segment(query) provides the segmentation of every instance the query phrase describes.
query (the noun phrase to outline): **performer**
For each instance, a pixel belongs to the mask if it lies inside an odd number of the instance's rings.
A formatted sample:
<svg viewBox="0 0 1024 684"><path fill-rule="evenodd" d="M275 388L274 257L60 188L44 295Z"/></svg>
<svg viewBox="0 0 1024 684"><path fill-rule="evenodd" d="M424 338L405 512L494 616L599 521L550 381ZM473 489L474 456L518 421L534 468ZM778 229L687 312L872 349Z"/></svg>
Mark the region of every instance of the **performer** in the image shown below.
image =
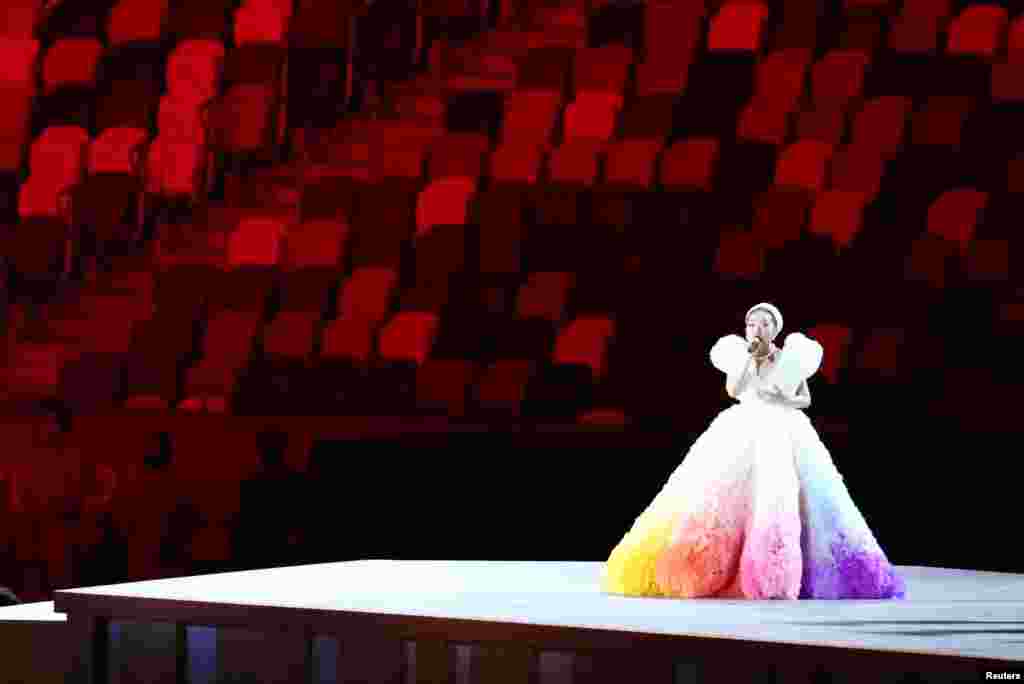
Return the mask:
<svg viewBox="0 0 1024 684"><path fill-rule="evenodd" d="M773 344L784 323L778 308L765 302L751 308L746 314L746 340L734 334L719 339L710 352L712 364L726 375L726 390L738 403L722 411L696 441L661 490L610 554L603 570L602 589L608 593L629 596L689 598L804 599L874 599L905 598L904 582L887 558L852 499L824 444L804 412L811 400L807 379L821 367L822 345L798 332L788 335L781 350Z"/></svg>
<svg viewBox="0 0 1024 684"><path fill-rule="evenodd" d="M6 587L0 586L0 607L19 605L21 602L13 592Z"/></svg>

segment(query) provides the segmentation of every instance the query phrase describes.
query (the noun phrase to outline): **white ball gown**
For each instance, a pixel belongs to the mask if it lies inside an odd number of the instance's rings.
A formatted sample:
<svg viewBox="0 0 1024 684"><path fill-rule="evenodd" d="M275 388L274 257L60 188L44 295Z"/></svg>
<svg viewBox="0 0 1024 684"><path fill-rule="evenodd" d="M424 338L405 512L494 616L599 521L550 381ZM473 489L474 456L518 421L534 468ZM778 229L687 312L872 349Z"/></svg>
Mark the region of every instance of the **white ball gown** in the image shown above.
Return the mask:
<svg viewBox="0 0 1024 684"><path fill-rule="evenodd" d="M734 405L723 410L693 444L667 482L613 550L603 568L602 589L607 593L629 596L689 598L792 599L906 599L905 582L887 558L851 496L828 451L804 411L761 399L757 390L775 385L790 393L819 369L823 351L817 342L799 333L789 334L774 368L763 378L755 374ZM722 337L711 350L712 365L728 375L737 378L748 358L746 342L737 335Z"/></svg>

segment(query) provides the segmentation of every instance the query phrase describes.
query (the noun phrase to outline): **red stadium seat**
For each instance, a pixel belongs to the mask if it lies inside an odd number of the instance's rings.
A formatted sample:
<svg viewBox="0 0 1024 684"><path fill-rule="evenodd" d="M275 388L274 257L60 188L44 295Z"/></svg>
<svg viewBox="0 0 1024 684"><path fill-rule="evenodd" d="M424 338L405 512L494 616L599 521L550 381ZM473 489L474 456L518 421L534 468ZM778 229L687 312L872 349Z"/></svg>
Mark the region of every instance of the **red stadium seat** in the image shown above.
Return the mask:
<svg viewBox="0 0 1024 684"><path fill-rule="evenodd" d="M368 363L373 352L374 340L374 332L376 325L366 320L340 318L333 321L325 328L323 336L321 358L328 359L342 359L363 364Z"/></svg>
<svg viewBox="0 0 1024 684"><path fill-rule="evenodd" d="M63 343L24 343L16 346L10 351L10 366L5 378L4 389L8 398L31 397L42 399L56 397L59 386L60 371L64 364L76 355L72 347Z"/></svg>
<svg viewBox="0 0 1024 684"><path fill-rule="evenodd" d="M538 318L554 322L561 320L568 302L569 292L575 282L575 274L563 272L536 272L529 275L527 282L522 285L517 296L516 309L516 316L523 319Z"/></svg>
<svg viewBox="0 0 1024 684"><path fill-rule="evenodd" d="M168 16L164 31L172 40L184 41L192 39L224 40L229 31L231 20L231 10L237 4L236 0L205 0L201 2L192 2L176 3Z"/></svg>
<svg viewBox="0 0 1024 684"><path fill-rule="evenodd" d="M4 8L4 20L3 33L5 37L20 39L30 39L34 36L41 13L44 8L37 0L8 0Z"/></svg>
<svg viewBox="0 0 1024 684"><path fill-rule="evenodd" d="M284 44L286 40L290 13L283 10L287 6L290 10L290 3L283 3L277 5L264 1L246 2L237 9L234 14L234 32L235 44L239 46L256 43Z"/></svg>
<svg viewBox="0 0 1024 684"><path fill-rule="evenodd" d="M51 308L48 324L49 331L55 340L64 340L78 345L81 350L96 354L113 354L129 352L134 323L151 314L151 304L147 307L144 301L140 302L130 295L89 295L84 293L78 300L68 304Z"/></svg>
<svg viewBox="0 0 1024 684"><path fill-rule="evenodd" d="M432 126L440 126L445 120L447 109L446 102L440 93L415 91L409 92L399 91L393 95L394 107L399 117L404 120L415 121Z"/></svg>
<svg viewBox="0 0 1024 684"><path fill-rule="evenodd" d="M436 315L424 312L400 312L381 329L379 340L379 354L385 361L410 361L422 366L430 353L438 329L439 321Z"/></svg>
<svg viewBox="0 0 1024 684"><path fill-rule="evenodd" d="M206 144L206 133L201 106L191 99L183 98L170 95L166 95L160 99L157 121L157 128L158 134L161 138L178 142L190 142L198 144Z"/></svg>
<svg viewBox="0 0 1024 684"><path fill-rule="evenodd" d="M838 190L830 190L820 194L811 214L810 232L817 235L828 236L838 248L849 247L861 228L863 211L868 198L864 193Z"/></svg>
<svg viewBox="0 0 1024 684"><path fill-rule="evenodd" d="M294 0L245 0L243 4L252 7L264 7L268 12L272 10L280 14L288 21L292 18L296 9Z"/></svg>
<svg viewBox="0 0 1024 684"><path fill-rule="evenodd" d="M789 137L791 113L770 99L763 97L757 97L744 109L739 118L737 129L737 136L739 140L778 146L782 146Z"/></svg>
<svg viewBox="0 0 1024 684"><path fill-rule="evenodd" d="M952 11L952 0L909 0L904 4L902 14L892 22L889 34L889 48L897 52L914 53L935 53L939 48L938 39L939 33Z"/></svg>
<svg viewBox="0 0 1024 684"><path fill-rule="evenodd" d="M14 38L7 36L0 36L0 63L4 64L3 72L0 76L0 84L35 87L35 68L41 48L38 40L26 38Z"/></svg>
<svg viewBox="0 0 1024 684"><path fill-rule="evenodd" d="M45 129L33 143L30 153L29 164L30 174L40 181L50 184L58 190L70 187L79 181L84 170L86 153L89 140L87 132L79 126L52 126Z"/></svg>
<svg viewBox="0 0 1024 684"><path fill-rule="evenodd" d="M95 106L95 129L100 131L113 127L128 127L149 130L152 119L158 110L161 94L157 89L158 84L146 78L129 80L113 80L107 93L100 92L96 95Z"/></svg>
<svg viewBox="0 0 1024 684"><path fill-rule="evenodd" d="M539 144L525 144L514 141L510 141L502 144L497 147L491 157L489 174L492 180L500 182L513 182L533 184L537 182L545 152L545 148Z"/></svg>
<svg viewBox="0 0 1024 684"><path fill-rule="evenodd" d="M686 90L692 57L687 56L678 64L668 60L650 60L642 62L637 66L637 93L639 97L662 96L675 95Z"/></svg>
<svg viewBox="0 0 1024 684"><path fill-rule="evenodd" d="M516 91L509 96L506 103L500 140L504 143L524 144L531 143L548 144L554 131L555 120L561 106L561 93L544 91Z"/></svg>
<svg viewBox="0 0 1024 684"><path fill-rule="evenodd" d="M429 150L435 139L442 134L441 130L433 126L424 126L414 123L408 124L400 120L388 122L383 134L386 142L379 157L381 175L386 178L394 178L420 180L423 176L425 161Z"/></svg>
<svg viewBox="0 0 1024 684"><path fill-rule="evenodd" d="M799 189L773 187L755 198L752 229L761 245L769 249L779 248L800 239L813 199L812 193Z"/></svg>
<svg viewBox="0 0 1024 684"><path fill-rule="evenodd" d="M446 177L432 182L419 194L416 211L417 237L425 235L435 226L444 225L462 225L466 223L469 203L476 187L472 178Z"/></svg>
<svg viewBox="0 0 1024 684"><path fill-rule="evenodd" d="M278 263L283 236L286 230L286 225L282 219L270 216L256 216L242 219L229 238L227 249L228 263L230 267L247 266L272 266Z"/></svg>
<svg viewBox="0 0 1024 684"><path fill-rule="evenodd" d="M621 127L620 134L622 139L651 139L666 140L671 134L674 126L675 104L675 95L654 94L636 97L621 113Z"/></svg>
<svg viewBox="0 0 1024 684"><path fill-rule="evenodd" d="M833 146L838 145L844 137L846 118L845 112L837 106L827 106L801 112L796 129L796 136L801 139L818 141Z"/></svg>
<svg viewBox="0 0 1024 684"><path fill-rule="evenodd" d="M174 98L185 99L199 103L205 102L216 96L220 86L220 76L224 55L224 47L220 42L212 40L185 40L177 45L167 62L167 94Z"/></svg>
<svg viewBox="0 0 1024 684"><path fill-rule="evenodd" d="M992 65L992 79L991 93L993 100L997 102L1017 102L1024 101L1024 59L1020 62L996 63Z"/></svg>
<svg viewBox="0 0 1024 684"><path fill-rule="evenodd" d="M108 18L107 29L108 42L112 46L135 42L156 42L160 40L163 30L164 23L168 14L168 0L120 0L112 9Z"/></svg>
<svg viewBox="0 0 1024 684"><path fill-rule="evenodd" d="M927 228L929 232L959 246L964 252L973 238L981 215L988 201L988 193L972 189L959 189L945 192L933 202L928 211Z"/></svg>
<svg viewBox="0 0 1024 684"><path fill-rule="evenodd" d="M662 148L661 140L634 138L614 142L607 150L604 167L606 183L627 185L651 189L655 175L657 157Z"/></svg>
<svg viewBox="0 0 1024 684"><path fill-rule="evenodd" d="M236 366L241 364L251 352L254 338L259 326L262 312L252 311L234 311L225 309L214 313L208 322L203 342L203 353L204 361Z"/></svg>
<svg viewBox="0 0 1024 684"><path fill-rule="evenodd" d="M281 256L281 265L296 269L307 267L340 267L350 230L349 226L341 220L323 219L312 219L301 223L289 230L285 236Z"/></svg>
<svg viewBox="0 0 1024 684"><path fill-rule="evenodd" d="M852 139L855 144L870 147L878 151L882 159L889 160L897 155L903 142L907 120L912 104L910 98L901 96L884 96L866 102L856 116L852 125Z"/></svg>
<svg viewBox="0 0 1024 684"><path fill-rule="evenodd" d="M290 28L291 37L297 48L326 48L335 49L348 47L352 36L352 22L358 12L353 12L353 6L342 3L308 3L297 4Z"/></svg>
<svg viewBox="0 0 1024 684"><path fill-rule="evenodd" d="M104 48L98 40L91 38L66 38L57 40L44 56L42 75L44 93L51 93L61 86L68 85L86 86L95 84L97 73L97 65Z"/></svg>
<svg viewBox="0 0 1024 684"><path fill-rule="evenodd" d="M348 229L343 222L326 219L312 219L290 229L285 237L281 255L281 265L285 270L279 274L280 290L280 311L266 329L264 335L264 351L267 355L282 357L308 357L313 350L314 340L330 289L339 279L342 271L342 256Z"/></svg>
<svg viewBox="0 0 1024 684"><path fill-rule="evenodd" d="M1000 42L1007 28L1008 22L1007 10L997 5L975 5L965 8L961 14L953 20L950 26L946 52L953 55L968 55L989 58L994 57L1001 47Z"/></svg>
<svg viewBox="0 0 1024 684"><path fill-rule="evenodd" d="M1024 100L1024 14L1015 18L1009 25L1008 29L1006 61L999 60L992 65L992 97L998 101L1019 101Z"/></svg>
<svg viewBox="0 0 1024 684"><path fill-rule="evenodd" d="M365 321L377 323L382 320L388 309L393 289L397 282L397 274L391 269L373 267L355 269L339 292L338 319Z"/></svg>
<svg viewBox="0 0 1024 684"><path fill-rule="evenodd" d="M831 384L837 383L839 372L845 367L851 338L851 330L845 325L834 323L820 323L811 328L808 332L808 336L818 341L823 347L823 355L821 372L823 377Z"/></svg>
<svg viewBox="0 0 1024 684"><path fill-rule="evenodd" d="M910 251L905 260L904 277L908 282L916 282L925 283L931 287L941 289L945 287L950 262L956 250L955 245L935 235L925 234L915 239L910 247Z"/></svg>
<svg viewBox="0 0 1024 684"><path fill-rule="evenodd" d="M777 167L775 181L777 186L801 188L815 192L824 189L827 177L828 166L832 152L832 145L812 140L801 140L787 147L780 156Z"/></svg>
<svg viewBox="0 0 1024 684"><path fill-rule="evenodd" d="M278 131L273 126L279 103L274 86L260 83L240 83L229 89L218 102L211 112L211 125L219 147L230 152L261 152L268 149L277 139Z"/></svg>
<svg viewBox="0 0 1024 684"><path fill-rule="evenodd" d="M831 163L830 187L836 190L863 194L871 199L879 193L884 169L884 160L874 148L867 145L854 143L840 148L836 152Z"/></svg>
<svg viewBox="0 0 1024 684"><path fill-rule="evenodd" d="M229 412L229 399L236 391L239 368L217 364L201 363L189 369L185 383L184 398L178 403L177 410L184 412L196 412L200 411L221 414Z"/></svg>
<svg viewBox="0 0 1024 684"><path fill-rule="evenodd" d="M775 109L785 112L793 111L798 107L806 89L805 80L812 58L812 50L807 47L781 49L772 52L759 62L755 84L755 99L766 100Z"/></svg>
<svg viewBox="0 0 1024 684"><path fill-rule="evenodd" d="M503 413L512 418L518 417L527 385L535 371L535 362L530 360L499 360L488 367L481 375L475 387L476 402L481 409Z"/></svg>
<svg viewBox="0 0 1024 684"><path fill-rule="evenodd" d="M314 345L314 339L319 323L319 314L314 312L282 311L267 326L264 332L263 346L264 354L270 357L299 358L308 358L312 353Z"/></svg>
<svg viewBox="0 0 1024 684"><path fill-rule="evenodd" d="M705 3L649 3L644 8L644 35L645 49L648 55L648 64L655 68L661 65L678 70L680 66L684 75L693 55L699 47L702 30L706 14ZM675 88L677 92L682 88Z"/></svg>
<svg viewBox="0 0 1024 684"><path fill-rule="evenodd" d="M16 174L22 165L24 152L28 145L30 133L30 119L32 112L33 92L27 85L18 85L2 84L0 88L0 97L4 103L4 107L0 109L0 129L6 133L0 139L0 173Z"/></svg>
<svg viewBox="0 0 1024 684"><path fill-rule="evenodd" d="M628 47L620 45L612 45L598 48L585 48L577 52L574 65L574 86L578 97L580 93L603 92L621 96L624 94L626 80L630 66L633 61L633 51Z"/></svg>
<svg viewBox="0 0 1024 684"><path fill-rule="evenodd" d="M284 45L268 43L246 43L241 45L237 45L227 52L223 62L222 82L225 88L241 83L283 84L288 54L288 48Z"/></svg>
<svg viewBox="0 0 1024 684"><path fill-rule="evenodd" d="M570 103L565 111L563 136L564 140L582 139L608 141L614 135L618 114L622 107L622 96L610 94L601 94L588 92L579 94L574 102Z"/></svg>
<svg viewBox="0 0 1024 684"><path fill-rule="evenodd" d="M845 50L858 50L870 55L876 54L883 46L883 40L885 28L888 22L886 17L878 13L867 12L865 13L856 13L846 18L848 22L845 30L840 39L839 48Z"/></svg>
<svg viewBox="0 0 1024 684"><path fill-rule="evenodd" d="M555 183L567 183L590 186L595 183L599 169L601 155L604 149L604 142L594 139L584 138L568 139L561 145L552 151L549 158L549 179Z"/></svg>
<svg viewBox="0 0 1024 684"><path fill-rule="evenodd" d="M20 186L18 196L18 215L23 218L30 217L56 217L63 216L67 210L62 199L61 189L45 179L31 177Z"/></svg>
<svg viewBox="0 0 1024 684"><path fill-rule="evenodd" d="M884 328L872 330L860 348L859 352L856 356L855 367L860 370L867 370L884 377L895 379L899 377L900 360L905 341L905 331L901 329Z"/></svg>
<svg viewBox="0 0 1024 684"><path fill-rule="evenodd" d="M965 269L969 280L974 282L993 283L1009 283L1011 268L1010 264L1012 251L1009 240L989 239L980 239L972 241L967 252Z"/></svg>
<svg viewBox="0 0 1024 684"><path fill-rule="evenodd" d="M781 5L777 11L773 6L773 18L777 23L772 33L771 42L777 48L797 48L817 45L821 42L819 38L819 31L820 11L814 2L806 0L797 0Z"/></svg>
<svg viewBox="0 0 1024 684"><path fill-rule="evenodd" d="M606 317L586 317L573 320L560 333L555 343L554 360L556 364L576 364L588 366L594 379L602 378L606 369L606 356L610 338L614 336L615 328L614 321Z"/></svg>
<svg viewBox="0 0 1024 684"><path fill-rule="evenodd" d="M552 93L561 93L565 91L571 74L573 60L577 46L553 45L546 45L529 50L517 59L517 79L516 86L518 91L542 91Z"/></svg>
<svg viewBox="0 0 1024 684"><path fill-rule="evenodd" d="M974 105L972 98L960 96L936 96L928 99L923 107L915 113L911 126L911 143L915 145L954 147L959 145L965 122Z"/></svg>
<svg viewBox="0 0 1024 684"><path fill-rule="evenodd" d="M438 138L431 146L428 167L428 177L433 180L451 176L455 176L475 179L481 177L485 158L490 148L490 142L486 135L472 133L449 133Z"/></svg>
<svg viewBox="0 0 1024 684"><path fill-rule="evenodd" d="M661 184L667 188L693 188L710 191L716 164L719 157L719 141L714 138L692 138L674 143L663 155L659 175Z"/></svg>
<svg viewBox="0 0 1024 684"><path fill-rule="evenodd" d="M156 195L197 197L204 187L207 157L205 147L192 141L178 142L158 136L152 142L149 148L147 162L147 191Z"/></svg>
<svg viewBox="0 0 1024 684"><path fill-rule="evenodd" d="M818 62L813 65L811 78L813 102L820 107L834 107L843 108L854 98L859 97L862 91L868 59L864 52L835 50L828 53Z"/></svg>
<svg viewBox="0 0 1024 684"><path fill-rule="evenodd" d="M1007 191L1015 195L1019 196L1020 193L1024 193L1024 156L1018 155L1014 155L1016 156L1007 163L1007 182L1006 187Z"/></svg>
<svg viewBox="0 0 1024 684"><path fill-rule="evenodd" d="M760 50L764 25L769 13L765 4L757 0L729 0L723 4L711 20L708 37L708 49L713 52L728 51L757 52Z"/></svg>
<svg viewBox="0 0 1024 684"><path fill-rule="evenodd" d="M416 402L420 409L431 412L439 411L453 418L460 418L466 415L470 392L476 371L476 366L472 361L452 359L429 359L417 368L416 379Z"/></svg>
<svg viewBox="0 0 1024 684"><path fill-rule="evenodd" d="M145 146L148 141L147 132L141 129L116 127L104 130L92 143L89 149L88 170L90 174L104 173L137 174L141 172L145 157Z"/></svg>

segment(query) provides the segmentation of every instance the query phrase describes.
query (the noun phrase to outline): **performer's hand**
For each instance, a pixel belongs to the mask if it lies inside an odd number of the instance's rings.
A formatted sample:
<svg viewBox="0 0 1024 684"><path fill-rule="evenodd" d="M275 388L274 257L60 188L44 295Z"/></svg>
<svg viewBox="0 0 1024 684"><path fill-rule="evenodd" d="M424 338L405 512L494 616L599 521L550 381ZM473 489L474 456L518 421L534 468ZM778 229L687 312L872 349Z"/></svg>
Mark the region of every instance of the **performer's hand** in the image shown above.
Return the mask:
<svg viewBox="0 0 1024 684"><path fill-rule="evenodd" d="M769 388L763 388L758 390L759 396L763 399L780 403L789 403L793 398L785 394L777 385L773 385Z"/></svg>

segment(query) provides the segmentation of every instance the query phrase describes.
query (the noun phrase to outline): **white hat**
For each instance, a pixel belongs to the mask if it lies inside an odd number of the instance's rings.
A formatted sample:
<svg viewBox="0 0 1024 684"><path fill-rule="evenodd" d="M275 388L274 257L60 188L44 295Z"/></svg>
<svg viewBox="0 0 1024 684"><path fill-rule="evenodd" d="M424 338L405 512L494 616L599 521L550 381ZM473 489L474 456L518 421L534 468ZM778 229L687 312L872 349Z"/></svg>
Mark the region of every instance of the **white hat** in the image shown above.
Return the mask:
<svg viewBox="0 0 1024 684"><path fill-rule="evenodd" d="M748 310L745 317L745 321L755 310L764 310L771 314L776 325L775 334L777 335L781 332L783 325L783 319L780 311L773 305L769 303L759 303Z"/></svg>

